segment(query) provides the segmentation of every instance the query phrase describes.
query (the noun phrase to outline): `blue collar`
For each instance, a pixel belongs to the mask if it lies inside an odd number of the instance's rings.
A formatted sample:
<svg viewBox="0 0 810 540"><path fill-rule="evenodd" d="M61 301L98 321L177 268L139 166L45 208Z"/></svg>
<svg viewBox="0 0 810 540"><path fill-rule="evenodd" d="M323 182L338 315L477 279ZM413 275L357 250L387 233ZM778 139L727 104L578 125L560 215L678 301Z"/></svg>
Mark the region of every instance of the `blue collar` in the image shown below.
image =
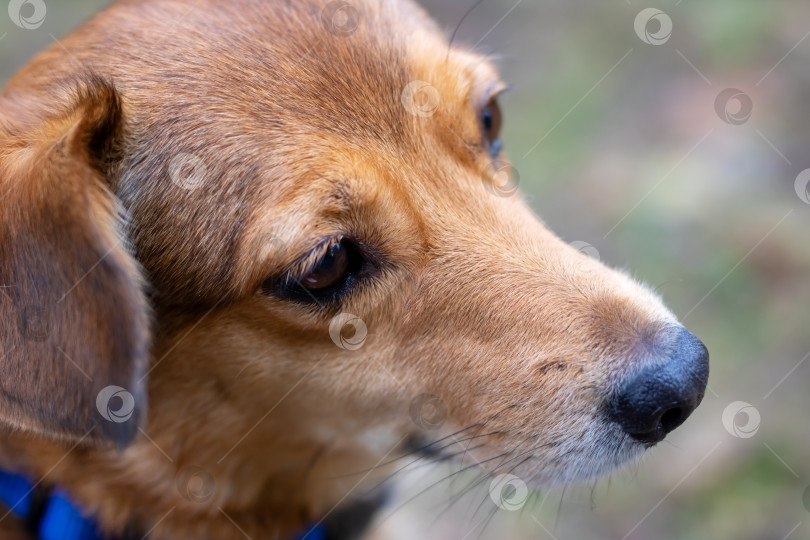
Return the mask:
<svg viewBox="0 0 810 540"><path fill-rule="evenodd" d="M11 512L23 520L29 532L40 540L103 540L96 523L80 511L78 507L63 490L57 488L49 492L29 480L23 476L5 471L0 471L0 501L9 508Z"/></svg>
<svg viewBox="0 0 810 540"><path fill-rule="evenodd" d="M80 509L65 491L58 488L48 491L38 483L34 483L24 476L0 470L0 502L9 508L9 512L14 514L24 522L29 532L39 540L111 540L102 535L95 520ZM317 525L300 534L297 540L326 540L325 526Z"/></svg>

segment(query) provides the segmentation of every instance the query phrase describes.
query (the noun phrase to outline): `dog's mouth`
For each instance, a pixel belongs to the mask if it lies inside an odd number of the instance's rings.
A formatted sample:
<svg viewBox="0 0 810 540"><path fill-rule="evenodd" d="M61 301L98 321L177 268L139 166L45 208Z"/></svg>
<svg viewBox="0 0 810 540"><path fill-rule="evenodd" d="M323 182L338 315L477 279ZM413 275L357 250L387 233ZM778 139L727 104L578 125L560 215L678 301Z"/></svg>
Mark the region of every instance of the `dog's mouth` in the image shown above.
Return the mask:
<svg viewBox="0 0 810 540"><path fill-rule="evenodd" d="M447 459L442 454L438 441L432 440L425 435L417 434L411 434L406 440L403 446L405 455L413 455L434 460L438 460Z"/></svg>
<svg viewBox="0 0 810 540"><path fill-rule="evenodd" d="M484 440L499 433L475 433L464 435L465 430L460 430L452 434L439 438L432 438L423 434L411 434L405 442L403 448L405 456L413 456L418 459L436 462L445 462L454 460L463 461L465 457L485 446Z"/></svg>
<svg viewBox="0 0 810 540"><path fill-rule="evenodd" d="M453 476L467 472L493 477L505 474L515 474L533 488L540 488L548 485L590 479L610 471L638 455L645 448L623 433L614 425L593 418L580 435L543 441L543 437L536 435L528 437L523 434L504 431L483 431L477 426L434 437L424 433L412 433L404 442L400 456L405 464L400 470L411 468L416 464L447 463L453 464ZM614 449L614 453L593 450L597 447Z"/></svg>

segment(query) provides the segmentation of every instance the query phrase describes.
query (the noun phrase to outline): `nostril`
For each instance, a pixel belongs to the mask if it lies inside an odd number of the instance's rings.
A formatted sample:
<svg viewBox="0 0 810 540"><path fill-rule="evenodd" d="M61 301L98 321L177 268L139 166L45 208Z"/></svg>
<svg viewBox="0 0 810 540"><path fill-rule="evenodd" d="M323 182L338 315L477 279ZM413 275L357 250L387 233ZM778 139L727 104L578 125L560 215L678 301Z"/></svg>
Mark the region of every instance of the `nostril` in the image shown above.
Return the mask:
<svg viewBox="0 0 810 540"><path fill-rule="evenodd" d="M656 443L661 441L665 436L678 427L685 421L694 409L694 407L677 404L661 411L660 409L655 413L647 415L645 414L632 414L625 416L625 420L620 423L628 435L641 442L648 443ZM632 423L628 423L628 418L636 420Z"/></svg>
<svg viewBox="0 0 810 540"><path fill-rule="evenodd" d="M688 416L684 409L676 406L664 412L659 422L667 433L672 431L683 423Z"/></svg>

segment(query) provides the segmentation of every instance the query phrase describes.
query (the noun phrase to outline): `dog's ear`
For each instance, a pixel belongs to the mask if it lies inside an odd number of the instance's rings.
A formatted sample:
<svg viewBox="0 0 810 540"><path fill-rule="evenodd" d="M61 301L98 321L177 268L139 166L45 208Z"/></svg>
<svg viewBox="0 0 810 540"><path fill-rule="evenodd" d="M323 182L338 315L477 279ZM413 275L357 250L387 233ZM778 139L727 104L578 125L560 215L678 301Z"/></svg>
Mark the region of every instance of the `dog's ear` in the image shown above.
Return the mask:
<svg viewBox="0 0 810 540"><path fill-rule="evenodd" d="M122 124L121 102L114 86L92 76L67 93L69 103L59 106L59 112L36 123L0 121L0 355L0 423L60 439L102 442L111 440L121 447L133 439L145 409L145 375L150 347L149 312L138 264L130 253L118 203L108 184L107 172L111 167Z"/></svg>

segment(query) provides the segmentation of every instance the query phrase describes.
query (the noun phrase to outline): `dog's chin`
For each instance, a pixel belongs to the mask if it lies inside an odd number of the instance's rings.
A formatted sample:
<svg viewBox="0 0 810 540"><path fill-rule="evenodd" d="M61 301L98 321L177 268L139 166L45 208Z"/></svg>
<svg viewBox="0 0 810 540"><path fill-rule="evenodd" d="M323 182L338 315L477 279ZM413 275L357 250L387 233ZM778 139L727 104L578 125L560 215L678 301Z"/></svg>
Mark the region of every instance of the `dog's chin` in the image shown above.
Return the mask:
<svg viewBox="0 0 810 540"><path fill-rule="evenodd" d="M654 443L640 442L625 434L617 427L610 426L582 439L573 438L553 446L538 445L535 452L529 447L495 451L497 455L509 452L504 458L482 457L473 450L446 453L437 445L428 443L424 437L412 436L407 445L408 451L430 460L453 463L456 468L475 470L493 478L502 475L514 475L532 489L538 489L559 485L590 482L613 473L625 465L640 458Z"/></svg>
<svg viewBox="0 0 810 540"><path fill-rule="evenodd" d="M621 434L614 437L606 437L604 449L590 448L586 450L574 451L566 458L545 466L539 461L537 466L529 468L525 473L525 481L529 487L536 489L558 485L566 485L580 483L590 483L602 477L606 477L641 457L649 446L635 441L626 435ZM515 475L521 477L516 471Z"/></svg>

